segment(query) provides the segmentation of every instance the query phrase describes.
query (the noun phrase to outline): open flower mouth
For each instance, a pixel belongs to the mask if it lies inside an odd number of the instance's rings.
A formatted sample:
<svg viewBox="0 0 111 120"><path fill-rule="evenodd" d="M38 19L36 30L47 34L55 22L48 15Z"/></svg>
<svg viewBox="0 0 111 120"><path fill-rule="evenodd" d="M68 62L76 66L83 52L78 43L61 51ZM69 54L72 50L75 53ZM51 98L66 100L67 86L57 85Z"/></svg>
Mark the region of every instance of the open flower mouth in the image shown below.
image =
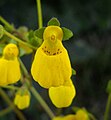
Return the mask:
<svg viewBox="0 0 111 120"><path fill-rule="evenodd" d="M62 50L59 48L55 50L51 50L49 49L45 46L46 47L42 47L43 52L47 55L51 56L58 55L62 53Z"/></svg>

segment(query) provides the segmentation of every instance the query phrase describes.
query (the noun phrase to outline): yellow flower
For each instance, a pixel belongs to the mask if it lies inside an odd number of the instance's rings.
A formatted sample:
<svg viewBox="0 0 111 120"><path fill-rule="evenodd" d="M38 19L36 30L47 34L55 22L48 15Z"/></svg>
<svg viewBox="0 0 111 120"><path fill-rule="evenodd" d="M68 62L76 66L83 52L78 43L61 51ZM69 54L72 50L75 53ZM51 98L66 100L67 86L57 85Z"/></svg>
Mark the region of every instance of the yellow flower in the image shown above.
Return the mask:
<svg viewBox="0 0 111 120"><path fill-rule="evenodd" d="M20 71L20 67L17 57L19 52L17 46L14 44L9 44L4 48L3 53L3 55L0 59L0 86L2 86L10 84L17 82L20 78L21 74Z"/></svg>
<svg viewBox="0 0 111 120"><path fill-rule="evenodd" d="M83 110L81 108L80 111L79 109L75 115L71 114L64 116L59 116L52 119L54 120L89 120L88 114Z"/></svg>
<svg viewBox="0 0 111 120"><path fill-rule="evenodd" d="M52 102L55 106L59 108L68 107L72 102L73 98L74 98L76 93L75 88L70 80L70 85L65 86L53 87L49 88L49 96L52 101Z"/></svg>
<svg viewBox="0 0 111 120"><path fill-rule="evenodd" d="M76 115L76 119L79 120L89 120L89 118L87 112L84 110L81 109L77 111Z"/></svg>
<svg viewBox="0 0 111 120"><path fill-rule="evenodd" d="M25 108L29 107L30 103L30 94L28 90L25 91L21 90L18 92L17 93L14 100L14 104L17 105L18 108L21 109L25 109Z"/></svg>
<svg viewBox="0 0 111 120"><path fill-rule="evenodd" d="M56 117L52 119L54 120L76 120L75 115L71 114L69 114L69 115L61 117Z"/></svg>
<svg viewBox="0 0 111 120"><path fill-rule="evenodd" d="M47 88L53 87L57 87L61 86L65 84L65 82L70 81L70 78L72 73L71 66L69 58L67 51L64 47L61 41L62 41L63 36L63 32L61 28L57 26L48 26L45 30L43 34L44 41L40 47L38 49L35 55L34 62L33 60L31 71L33 77L35 81L37 81L42 87Z"/></svg>

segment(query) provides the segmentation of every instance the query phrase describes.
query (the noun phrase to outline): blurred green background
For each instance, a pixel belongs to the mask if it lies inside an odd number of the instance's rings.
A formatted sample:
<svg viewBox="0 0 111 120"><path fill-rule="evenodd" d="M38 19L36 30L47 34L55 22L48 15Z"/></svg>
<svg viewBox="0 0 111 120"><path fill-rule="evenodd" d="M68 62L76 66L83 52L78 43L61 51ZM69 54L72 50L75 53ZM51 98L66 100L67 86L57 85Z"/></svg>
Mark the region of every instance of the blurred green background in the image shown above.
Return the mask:
<svg viewBox="0 0 111 120"><path fill-rule="evenodd" d="M53 17L57 17L61 22L61 26L65 26L73 31L74 35L69 41L63 42L64 46L68 49L69 55L71 59L72 67L77 71L77 75L72 77L74 83L77 90L77 94L72 104L69 108L65 108L61 110L56 109L52 104L47 94L47 90L41 88L38 84L33 81L34 85L54 112L57 114L61 113L62 114L67 114L72 113L72 106L84 107L90 112L92 112L98 120L102 120L105 108L107 97L106 89L107 83L111 78L111 0L42 0L42 6L44 26L45 26L49 19ZM0 0L0 15L5 18L9 22L14 24L17 28L20 26L26 26L30 29L34 30L38 28L37 22L36 1L34 0ZM30 108L27 109L21 112L26 116L27 120L49 120L49 118L39 103L35 99L32 95ZM0 120L18 120L17 115L12 112L0 118ZM29 71L30 71L31 61L31 57L23 56L23 60ZM6 107L6 105L0 96L0 110ZM7 93L10 94L10 92ZM110 119L111 120L111 116Z"/></svg>

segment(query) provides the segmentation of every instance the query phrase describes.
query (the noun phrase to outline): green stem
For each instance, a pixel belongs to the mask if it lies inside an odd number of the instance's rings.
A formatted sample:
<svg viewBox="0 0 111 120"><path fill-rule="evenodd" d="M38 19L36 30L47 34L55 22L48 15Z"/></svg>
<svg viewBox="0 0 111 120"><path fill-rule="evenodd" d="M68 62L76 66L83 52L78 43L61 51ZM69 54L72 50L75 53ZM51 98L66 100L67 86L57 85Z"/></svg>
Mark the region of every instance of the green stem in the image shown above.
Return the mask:
<svg viewBox="0 0 111 120"><path fill-rule="evenodd" d="M54 116L53 112L51 110L43 99L37 91L32 85L30 88L30 89L32 93L35 97L40 103L41 105L50 117L52 119ZM25 77L27 77L29 81L29 76L29 75L27 70L22 61L20 60L21 67L24 73ZM27 80L26 82L28 82Z"/></svg>
<svg viewBox="0 0 111 120"><path fill-rule="evenodd" d="M109 112L111 107L111 92L108 97L108 98L105 111L104 118L104 120L108 120L109 116Z"/></svg>
<svg viewBox="0 0 111 120"><path fill-rule="evenodd" d="M38 22L39 28L42 28L43 27L42 16L41 3L41 1L40 0L36 0L37 5L38 17Z"/></svg>
<svg viewBox="0 0 111 120"><path fill-rule="evenodd" d="M37 49L37 48L25 42L24 42L20 39L14 36L5 30L4 29L4 34L16 41L29 47L35 50Z"/></svg>
<svg viewBox="0 0 111 120"><path fill-rule="evenodd" d="M54 118L54 114L53 113L50 109L46 103L40 95L33 86L30 88L30 89L32 93L35 97L40 103L41 105L50 117L52 120Z"/></svg>
<svg viewBox="0 0 111 120"><path fill-rule="evenodd" d="M18 90L20 88L15 86L9 85L7 86L0 86L3 88L14 90Z"/></svg>
<svg viewBox="0 0 111 120"><path fill-rule="evenodd" d="M0 17L0 21L5 25L12 31L14 30L14 27L7 22L1 15Z"/></svg>
<svg viewBox="0 0 111 120"><path fill-rule="evenodd" d="M0 117L5 115L12 111L13 110L12 107L10 107L10 106L0 111Z"/></svg>
<svg viewBox="0 0 111 120"><path fill-rule="evenodd" d="M29 74L26 68L21 59L19 59L20 64L25 76L29 75Z"/></svg>
<svg viewBox="0 0 111 120"><path fill-rule="evenodd" d="M13 103L9 98L5 92L0 88L0 94L5 101L6 101L9 106L11 106L11 107L15 112L19 118L21 120L26 120L26 119L22 113L23 112L21 112L17 109Z"/></svg>

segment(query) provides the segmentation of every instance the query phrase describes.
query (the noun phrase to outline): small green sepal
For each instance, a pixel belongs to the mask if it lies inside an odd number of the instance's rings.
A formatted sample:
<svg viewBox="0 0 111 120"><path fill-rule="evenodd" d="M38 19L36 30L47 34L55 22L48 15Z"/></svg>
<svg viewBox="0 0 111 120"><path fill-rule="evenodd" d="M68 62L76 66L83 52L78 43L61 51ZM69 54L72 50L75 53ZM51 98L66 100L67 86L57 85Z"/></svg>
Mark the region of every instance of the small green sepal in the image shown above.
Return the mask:
<svg viewBox="0 0 111 120"><path fill-rule="evenodd" d="M60 23L58 19L54 17L50 20L49 21L47 25L48 26L60 26Z"/></svg>
<svg viewBox="0 0 111 120"><path fill-rule="evenodd" d="M62 27L63 33L63 41L68 40L73 36L73 32L70 30L64 27Z"/></svg>
<svg viewBox="0 0 111 120"><path fill-rule="evenodd" d="M34 35L38 38L43 39L43 35L45 28L46 27L43 27L34 31Z"/></svg>
<svg viewBox="0 0 111 120"><path fill-rule="evenodd" d="M72 75L76 75L76 71L72 68Z"/></svg>

